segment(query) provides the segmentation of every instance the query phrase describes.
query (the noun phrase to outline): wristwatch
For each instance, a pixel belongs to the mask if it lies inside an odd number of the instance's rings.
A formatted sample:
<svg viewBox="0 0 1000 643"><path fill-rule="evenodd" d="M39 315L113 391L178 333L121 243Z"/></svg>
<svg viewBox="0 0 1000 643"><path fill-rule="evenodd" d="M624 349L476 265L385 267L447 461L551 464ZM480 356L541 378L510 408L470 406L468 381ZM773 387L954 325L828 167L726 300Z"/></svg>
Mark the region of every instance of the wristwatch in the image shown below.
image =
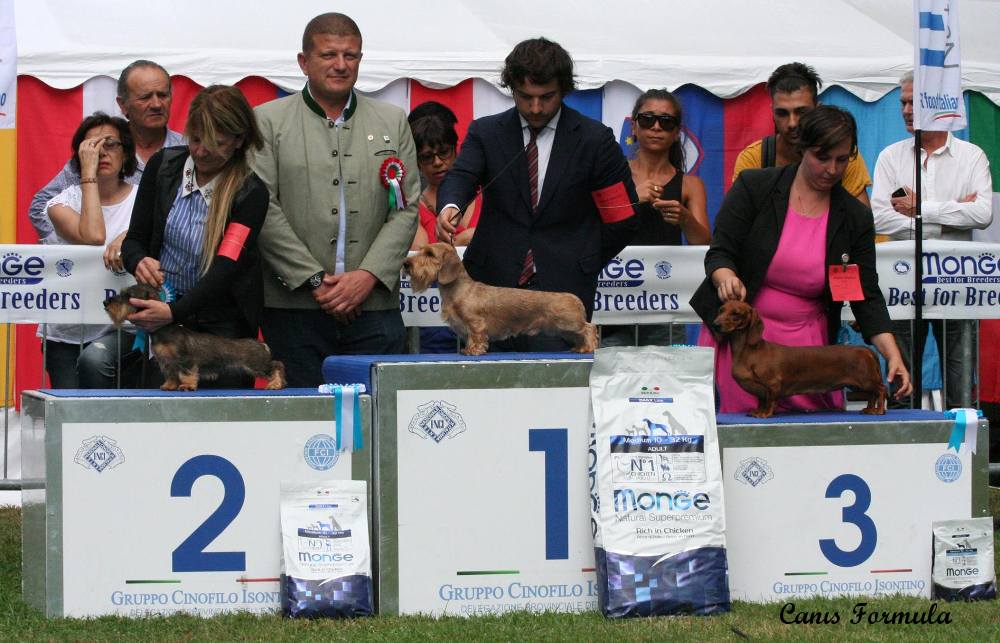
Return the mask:
<svg viewBox="0 0 1000 643"><path fill-rule="evenodd" d="M311 276L307 281L308 286L312 290L314 290L321 286L323 282L324 272L320 271Z"/></svg>

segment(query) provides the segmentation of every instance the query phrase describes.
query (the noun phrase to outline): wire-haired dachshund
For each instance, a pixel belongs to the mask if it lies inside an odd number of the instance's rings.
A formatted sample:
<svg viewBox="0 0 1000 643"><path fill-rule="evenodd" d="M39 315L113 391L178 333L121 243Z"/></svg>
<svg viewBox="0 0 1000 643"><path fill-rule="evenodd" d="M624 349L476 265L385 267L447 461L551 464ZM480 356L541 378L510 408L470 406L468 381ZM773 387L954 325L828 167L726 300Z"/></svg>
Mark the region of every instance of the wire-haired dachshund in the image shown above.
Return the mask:
<svg viewBox="0 0 1000 643"><path fill-rule="evenodd" d="M732 376L740 386L758 399L758 407L748 414L753 417L763 418L772 417L779 398L799 394L825 393L843 387L850 387L869 393L868 404L861 413L880 415L885 413L887 393L877 359L871 350L865 347L844 345L791 347L765 341L762 336L764 326L757 312L747 303L740 301L728 301L722 305L714 323L721 334L729 339L733 357Z"/></svg>
<svg viewBox="0 0 1000 643"><path fill-rule="evenodd" d="M584 353L594 352L598 345L597 327L587 321L584 306L575 294L560 292L548 292L490 286L473 280L466 271L455 249L449 244L440 242L428 245L405 261L403 269L410 276L414 292L422 292L437 279L442 300L442 316L448 325L467 343L462 352L467 355L479 355L487 353L489 340L500 340L519 335L551 334L559 336L573 344L572 351Z"/></svg>

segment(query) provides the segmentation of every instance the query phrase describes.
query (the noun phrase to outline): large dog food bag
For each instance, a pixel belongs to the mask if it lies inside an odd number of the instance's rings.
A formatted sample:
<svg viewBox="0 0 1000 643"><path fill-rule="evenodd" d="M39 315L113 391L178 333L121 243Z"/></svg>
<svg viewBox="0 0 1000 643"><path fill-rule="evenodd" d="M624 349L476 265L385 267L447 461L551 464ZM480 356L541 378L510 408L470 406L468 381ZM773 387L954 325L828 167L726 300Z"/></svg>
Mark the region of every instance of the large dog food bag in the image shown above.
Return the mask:
<svg viewBox="0 0 1000 643"><path fill-rule="evenodd" d="M981 517L972 519L939 521L932 523L933 541L932 598L950 600L972 600L995 599L997 592L994 559L993 517Z"/></svg>
<svg viewBox="0 0 1000 643"><path fill-rule="evenodd" d="M730 610L720 455L717 442L713 390L713 350L705 348L628 347L597 350L590 379L594 427L591 445L592 510L599 606L607 617L689 614L706 615Z"/></svg>
<svg viewBox="0 0 1000 643"><path fill-rule="evenodd" d="M280 506L282 541L281 601L283 614L292 617L347 617L373 615L370 545L367 516L367 484L363 481L332 480L324 483L282 483Z"/></svg>

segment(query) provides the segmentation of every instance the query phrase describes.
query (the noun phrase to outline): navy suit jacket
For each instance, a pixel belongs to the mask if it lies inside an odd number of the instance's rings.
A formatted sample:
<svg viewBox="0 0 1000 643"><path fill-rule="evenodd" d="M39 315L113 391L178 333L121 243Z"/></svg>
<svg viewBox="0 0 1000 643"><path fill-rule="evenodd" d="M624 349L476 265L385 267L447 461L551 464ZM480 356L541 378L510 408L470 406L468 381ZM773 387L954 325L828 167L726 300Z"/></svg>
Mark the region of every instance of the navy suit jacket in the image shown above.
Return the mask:
<svg viewBox="0 0 1000 643"><path fill-rule="evenodd" d="M581 299L590 317L593 309L598 275L606 263L625 247L639 226L633 205L637 199L628 164L610 129L563 104L537 210L532 213L527 165L520 119L516 108L471 122L457 160L438 188L437 201L442 207L450 203L464 208L482 186L484 198L476 232L463 258L471 278L492 285L516 288L528 248L533 252L538 286L541 290L571 292ZM592 193L601 191L597 199L606 206L599 208Z"/></svg>

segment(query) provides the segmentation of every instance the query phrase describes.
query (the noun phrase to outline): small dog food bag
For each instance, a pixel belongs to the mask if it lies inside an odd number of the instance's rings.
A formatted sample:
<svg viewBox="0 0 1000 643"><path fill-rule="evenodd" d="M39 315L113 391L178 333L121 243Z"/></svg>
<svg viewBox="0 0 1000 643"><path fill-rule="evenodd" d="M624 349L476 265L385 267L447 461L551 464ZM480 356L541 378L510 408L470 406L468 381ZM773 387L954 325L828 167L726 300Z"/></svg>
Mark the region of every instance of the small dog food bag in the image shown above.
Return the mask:
<svg viewBox="0 0 1000 643"><path fill-rule="evenodd" d="M993 517L982 517L973 519L940 521L932 523L933 541L932 598L948 600L973 600L996 599L997 589L994 562Z"/></svg>
<svg viewBox="0 0 1000 643"><path fill-rule="evenodd" d="M283 614L292 617L349 617L373 615L370 545L367 514L367 484L363 481L332 480L324 483L281 483L280 517L282 540L281 604Z"/></svg>
<svg viewBox="0 0 1000 643"><path fill-rule="evenodd" d="M590 378L594 426L590 458L591 501L599 607L607 617L689 614L705 615L730 611L721 466L715 423L712 349L689 347L628 347L597 350Z"/></svg>

